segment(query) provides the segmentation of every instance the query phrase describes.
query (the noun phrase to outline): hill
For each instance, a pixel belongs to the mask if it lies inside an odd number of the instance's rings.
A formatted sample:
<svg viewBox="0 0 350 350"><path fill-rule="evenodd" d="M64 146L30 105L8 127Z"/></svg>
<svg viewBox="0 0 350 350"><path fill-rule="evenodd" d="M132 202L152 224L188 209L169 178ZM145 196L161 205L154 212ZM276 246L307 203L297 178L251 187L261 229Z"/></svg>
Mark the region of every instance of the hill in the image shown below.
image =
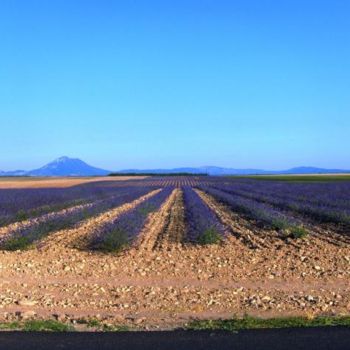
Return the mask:
<svg viewBox="0 0 350 350"><path fill-rule="evenodd" d="M215 176L234 175L265 175L300 174L323 174L346 173L350 173L350 170L336 169L328 169L304 166L302 167L297 167L286 170L275 171L258 169L244 169L228 168L213 166L204 166L200 167L185 167L169 169L129 169L113 172L115 175L122 174L182 174L206 174ZM79 159L63 156L47 164L40 168L28 171L21 170L11 171L0 171L0 176L103 176L112 173L112 171L98 168L92 166Z"/></svg>
<svg viewBox="0 0 350 350"><path fill-rule="evenodd" d="M23 170L0 172L0 176L101 176L106 175L110 173L110 171L94 167L86 163L79 159L75 159L67 157L61 157L47 164L40 168L28 171L23 171Z"/></svg>

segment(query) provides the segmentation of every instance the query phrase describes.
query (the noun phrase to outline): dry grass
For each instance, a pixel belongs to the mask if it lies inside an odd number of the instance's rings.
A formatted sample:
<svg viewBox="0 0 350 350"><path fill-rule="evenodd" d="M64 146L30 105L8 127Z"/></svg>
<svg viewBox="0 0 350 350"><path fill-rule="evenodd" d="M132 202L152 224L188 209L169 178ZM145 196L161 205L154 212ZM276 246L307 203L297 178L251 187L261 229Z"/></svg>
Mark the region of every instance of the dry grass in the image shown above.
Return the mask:
<svg viewBox="0 0 350 350"><path fill-rule="evenodd" d="M6 177L0 178L0 189L31 188L63 188L70 187L84 183L104 181L124 181L132 179L133 180L140 180L146 178L145 176L121 176L109 177L104 177L41 177L36 178L28 177Z"/></svg>

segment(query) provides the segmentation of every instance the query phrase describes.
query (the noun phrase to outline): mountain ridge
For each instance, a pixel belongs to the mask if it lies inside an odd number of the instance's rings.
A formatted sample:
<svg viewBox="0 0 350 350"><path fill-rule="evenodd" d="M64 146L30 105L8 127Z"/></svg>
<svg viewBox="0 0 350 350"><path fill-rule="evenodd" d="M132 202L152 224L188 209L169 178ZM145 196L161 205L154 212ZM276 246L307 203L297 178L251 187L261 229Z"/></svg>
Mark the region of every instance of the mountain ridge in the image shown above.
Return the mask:
<svg viewBox="0 0 350 350"><path fill-rule="evenodd" d="M112 171L99 168L92 166L77 158L70 158L66 156L58 158L39 168L27 171L23 170L7 171L0 171L0 176L86 176L104 176L112 173L116 174L135 173L135 174L142 173L164 174L181 173L189 173L193 174L200 173L206 173L209 175L246 175L289 174L322 174L345 173L350 173L350 170L338 169L329 169L306 166L295 167L287 170L280 170L246 169L229 168L214 166L190 167L183 167L168 169L159 168L157 169L129 169L117 171Z"/></svg>
<svg viewBox="0 0 350 350"><path fill-rule="evenodd" d="M111 171L94 167L77 158L70 158L66 156L58 158L47 164L39 168L27 171L12 171L4 172L0 171L0 176L45 176L99 176L108 175Z"/></svg>
<svg viewBox="0 0 350 350"><path fill-rule="evenodd" d="M338 169L329 169L314 167L309 167L305 166L297 167L285 170L268 170L248 168L249 169L241 169L220 167L212 166L204 166L202 167L185 167L169 169L131 169L123 170L115 172L115 174L134 173L160 173L164 174L179 173L206 173L210 175L218 175L216 176L225 175L264 175L291 174L323 174L346 173L350 173L350 170Z"/></svg>

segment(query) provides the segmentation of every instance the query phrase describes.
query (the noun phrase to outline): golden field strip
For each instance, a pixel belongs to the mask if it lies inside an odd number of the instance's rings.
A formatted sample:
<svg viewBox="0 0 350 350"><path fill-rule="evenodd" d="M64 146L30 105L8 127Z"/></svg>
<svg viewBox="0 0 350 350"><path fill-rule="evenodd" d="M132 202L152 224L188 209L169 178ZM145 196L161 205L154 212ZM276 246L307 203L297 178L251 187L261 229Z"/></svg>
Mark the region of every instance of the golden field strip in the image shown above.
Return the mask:
<svg viewBox="0 0 350 350"><path fill-rule="evenodd" d="M75 186L80 184L101 181L126 181L132 179L136 180L138 179L140 180L146 178L143 176L135 176L131 177L125 176L115 176L111 177L105 176L107 177L58 177L46 178L20 177L16 178L10 177L0 177L0 189L31 188L61 188Z"/></svg>

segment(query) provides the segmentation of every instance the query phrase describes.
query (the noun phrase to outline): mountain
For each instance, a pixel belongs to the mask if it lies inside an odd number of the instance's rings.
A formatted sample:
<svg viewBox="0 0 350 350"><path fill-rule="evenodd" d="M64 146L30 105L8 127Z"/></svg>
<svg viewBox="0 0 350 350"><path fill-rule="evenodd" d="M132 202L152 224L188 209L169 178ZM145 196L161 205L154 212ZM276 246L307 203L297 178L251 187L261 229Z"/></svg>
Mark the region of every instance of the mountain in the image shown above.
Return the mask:
<svg viewBox="0 0 350 350"><path fill-rule="evenodd" d="M282 174L321 174L344 173L350 173L350 170L334 169L328 169L312 167L299 167L278 171L273 171L257 169L240 169L211 166L204 166L200 167L185 167L169 169L132 169L122 170L114 173L116 174L135 173L135 174L142 173L162 174L183 173L200 174L205 173L209 175L219 176L228 175L247 175ZM67 157L61 157L40 168L28 171L21 170L11 171L0 171L0 176L103 176L112 173L109 171L91 166L79 159L75 159Z"/></svg>
<svg viewBox="0 0 350 350"><path fill-rule="evenodd" d="M28 171L19 170L15 171L0 171L0 176L97 176L106 175L110 173L110 171L98 168L91 166L79 159L75 159L67 157L61 157L57 159L40 168Z"/></svg>
<svg viewBox="0 0 350 350"><path fill-rule="evenodd" d="M14 171L0 171L0 176L26 176L26 173L28 173L24 170L16 170Z"/></svg>
<svg viewBox="0 0 350 350"><path fill-rule="evenodd" d="M205 171L200 168L193 168L186 167L182 168L164 169L130 169L122 170L115 173L118 174L126 174L131 173L129 174L136 173L134 174L142 173L163 174L184 173L198 174L202 173L206 173Z"/></svg>
<svg viewBox="0 0 350 350"><path fill-rule="evenodd" d="M79 159L75 159L67 157L61 157L57 159L38 169L28 171L26 175L31 176L91 176L106 175L110 173L110 171L98 168L91 166Z"/></svg>
<svg viewBox="0 0 350 350"><path fill-rule="evenodd" d="M196 168L190 167L177 168L169 169L129 169L116 172L116 174L131 173L144 173L161 174L184 173L189 173L193 174L200 173L205 173L209 175L215 176L234 175L257 175L280 174L321 174L344 173L350 173L350 170L332 169L327 169L312 167L298 167L286 170L274 171L258 169L242 169L228 168L212 166L205 166Z"/></svg>
<svg viewBox="0 0 350 350"><path fill-rule="evenodd" d="M325 174L344 173L348 173L350 172L349 170L337 169L328 169L313 167L307 167L303 166L305 167L298 167L283 171L279 173L286 174Z"/></svg>

